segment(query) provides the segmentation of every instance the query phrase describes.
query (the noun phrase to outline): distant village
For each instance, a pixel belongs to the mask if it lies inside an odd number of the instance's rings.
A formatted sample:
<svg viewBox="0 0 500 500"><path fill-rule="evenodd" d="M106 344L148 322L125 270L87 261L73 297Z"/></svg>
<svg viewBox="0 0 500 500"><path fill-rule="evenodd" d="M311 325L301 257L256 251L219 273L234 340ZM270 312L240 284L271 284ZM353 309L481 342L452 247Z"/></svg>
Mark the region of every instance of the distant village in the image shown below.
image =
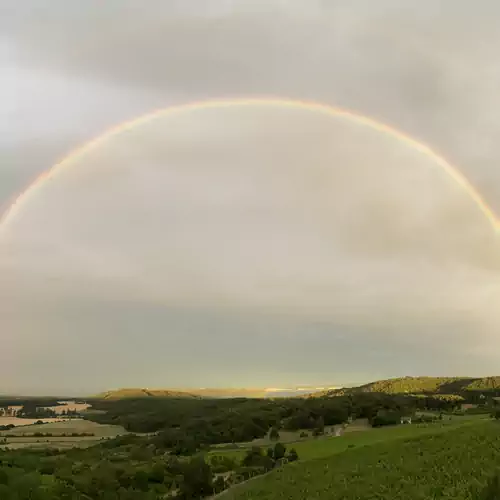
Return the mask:
<svg viewBox="0 0 500 500"><path fill-rule="evenodd" d="M72 418L80 416L81 412L86 410L89 406L87 403L71 401L60 401L58 406L41 406L28 404L26 405L12 405L0 407L0 417L21 418Z"/></svg>
<svg viewBox="0 0 500 500"><path fill-rule="evenodd" d="M9 406L7 407L0 407L0 417L17 417L20 410L22 410L23 406Z"/></svg>

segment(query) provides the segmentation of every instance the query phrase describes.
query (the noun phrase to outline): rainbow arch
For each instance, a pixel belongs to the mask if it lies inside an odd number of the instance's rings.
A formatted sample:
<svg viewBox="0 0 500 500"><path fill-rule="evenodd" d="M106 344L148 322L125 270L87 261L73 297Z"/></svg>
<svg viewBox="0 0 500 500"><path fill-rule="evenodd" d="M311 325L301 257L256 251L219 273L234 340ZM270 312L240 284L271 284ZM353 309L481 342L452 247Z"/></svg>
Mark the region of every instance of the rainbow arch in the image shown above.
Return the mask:
<svg viewBox="0 0 500 500"><path fill-rule="evenodd" d="M17 194L4 213L0 215L0 230L10 225L21 207L29 201L31 195L48 179L54 176L61 170L69 166L83 156L106 142L109 138L153 120L160 116L171 115L204 109L215 108L250 106L269 106L302 109L332 116L346 118L360 125L368 127L391 136L429 157L434 163L442 168L464 191L475 203L496 232L500 232L500 220L476 189L460 171L443 157L424 144L390 126L363 115L344 109L317 102L276 98L238 98L236 99L218 99L201 101L159 109L128 121L120 123L79 147L73 150L59 162L44 172L28 185L26 189Z"/></svg>

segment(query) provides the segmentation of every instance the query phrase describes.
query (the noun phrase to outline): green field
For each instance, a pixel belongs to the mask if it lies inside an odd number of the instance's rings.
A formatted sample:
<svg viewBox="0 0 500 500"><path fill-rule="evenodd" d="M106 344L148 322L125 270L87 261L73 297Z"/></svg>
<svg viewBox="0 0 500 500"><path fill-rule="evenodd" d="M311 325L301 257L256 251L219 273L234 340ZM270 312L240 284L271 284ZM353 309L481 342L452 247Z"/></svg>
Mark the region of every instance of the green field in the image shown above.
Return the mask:
<svg viewBox="0 0 500 500"><path fill-rule="evenodd" d="M51 447L60 448L83 447L91 446L103 439L111 438L128 433L121 426L109 425L103 425L90 421L82 419L72 419L70 420L34 425L19 426L7 431L0 432L0 447L7 447L11 449L24 448L44 448ZM79 434L84 433L93 434L90 436L71 436L72 432ZM34 433L52 434L52 436L36 437Z"/></svg>
<svg viewBox="0 0 500 500"><path fill-rule="evenodd" d="M483 415L472 415L465 417L457 417L450 420L444 420L437 423L402 425L372 429L365 431L347 433L339 437L329 436L303 440L292 443L287 443L287 446L295 448L301 460L308 460L326 457L342 452L350 448L387 442L391 440L408 438L437 433L446 432L454 428L470 425L480 420L487 418ZM219 449L211 451L208 455L224 455L239 461L245 456L248 445L237 449Z"/></svg>
<svg viewBox="0 0 500 500"><path fill-rule="evenodd" d="M301 460L296 463L288 465L269 474L233 488L222 495L220 500L269 499L295 499L356 500L360 499L403 500L410 498L425 500L442 498L458 500L477 500L486 480L498 467L500 455L500 424L495 421L478 419L439 427L420 428L408 426L364 433L358 437L357 447L351 449L338 445L329 448L331 456L307 461ZM328 453L317 440L317 456ZM354 435L343 438L352 443ZM387 437L385 442L378 438ZM339 444L342 438L336 438Z"/></svg>

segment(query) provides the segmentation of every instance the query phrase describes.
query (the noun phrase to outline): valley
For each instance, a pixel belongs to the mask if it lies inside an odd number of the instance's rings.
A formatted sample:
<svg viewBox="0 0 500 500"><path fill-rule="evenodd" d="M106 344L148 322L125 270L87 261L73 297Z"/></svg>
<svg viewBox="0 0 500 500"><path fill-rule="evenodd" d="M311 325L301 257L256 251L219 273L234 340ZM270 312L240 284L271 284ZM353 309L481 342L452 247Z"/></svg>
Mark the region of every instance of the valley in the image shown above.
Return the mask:
<svg viewBox="0 0 500 500"><path fill-rule="evenodd" d="M54 420L32 424L30 419L18 418L25 423L0 431L0 475L10 491L17 491L19 479L27 474L32 478L31 492L37 491L52 477L49 498L92 499L108 498L161 499L198 499L216 496L222 500L297 498L340 500L364 498L376 492L378 499L414 498L419 479L426 478L425 494L416 498L430 500L436 498L436 492L444 492L442 498L475 499L495 482L496 454L500 433L497 378L443 381L425 377L407 378L374 382L366 385L295 397L255 398L208 397L170 390L125 390L89 398L78 403L60 400L49 406L46 400L22 400L22 413L54 411L57 416ZM475 476L476 466L465 472L463 460L477 460L481 470ZM489 451L478 459L482 445ZM389 474L390 484L382 480L382 474ZM450 382L457 393L449 394ZM0 481L0 494L6 491ZM455 482L458 473L463 480Z"/></svg>

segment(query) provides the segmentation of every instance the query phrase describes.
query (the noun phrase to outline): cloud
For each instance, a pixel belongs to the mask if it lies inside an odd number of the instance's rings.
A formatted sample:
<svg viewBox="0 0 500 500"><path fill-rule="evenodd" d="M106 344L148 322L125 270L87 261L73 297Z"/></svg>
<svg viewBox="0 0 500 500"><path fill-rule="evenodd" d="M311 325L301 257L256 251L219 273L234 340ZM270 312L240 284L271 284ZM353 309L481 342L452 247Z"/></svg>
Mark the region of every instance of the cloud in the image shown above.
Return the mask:
<svg viewBox="0 0 500 500"><path fill-rule="evenodd" d="M237 366L245 370L239 384L285 386L301 381L309 383L337 382L328 374L340 374L346 382L364 377L352 363L364 366L369 375L492 370L491 353L497 351L499 280L498 240L473 202L433 163L394 140L346 122L300 112L259 110L249 113L203 112L158 121L115 139L38 191L8 230L0 235L0 293L8 350L3 353L0 374L15 374L19 387L29 387L41 366L55 388L64 355L81 356L79 372L90 359L98 365L119 344L123 362L130 363L142 344L155 346L154 362L134 385L187 385L176 378L176 359L203 361L204 349L224 365L220 372L203 365L218 384ZM9 118L1 127L0 205L68 151L112 125L159 107L222 96L277 95L315 100L350 108L396 126L440 151L470 179L494 209L500 213L500 157L497 150L500 68L495 51L500 41L495 22L500 12L497 1L483 1L480 9L465 1L421 2L359 1L196 2L149 2L147 8L135 1L86 2L79 5L58 0L42 8L35 2L3 5L0 47L6 73L1 85ZM85 387L126 385L117 364L101 370ZM259 369L239 351L265 354ZM95 346L103 332L110 332L101 354L84 345ZM213 339L193 354L188 347L208 335ZM168 366L161 365L161 350L176 352ZM428 359L430 348L440 362ZM37 364L38 353L48 356Z"/></svg>
<svg viewBox="0 0 500 500"><path fill-rule="evenodd" d="M38 188L4 231L1 259L5 264L2 294L13 310L37 310L43 322L10 315L10 327L21 335L13 343L21 346L31 337L49 338L59 352L75 352L87 330L109 332L109 347L119 341L127 309L127 335L123 342L124 360L133 354L130 348L146 339L145 350L164 345L160 332L177 345L178 359L197 360L202 352L186 350L194 338L211 338L214 343L205 353L228 348L231 355L252 338L263 346L285 344L293 350L313 332L312 354L331 335L347 354L358 346L384 344L382 351L370 347L364 355L377 361L388 353L414 348L415 339L434 345L456 343L466 353L474 334L474 349L491 339L500 319L491 306L500 296L498 241L488 221L465 192L430 159L392 137L344 119L327 117L308 111L262 105L200 110L179 115L167 115L120 135L67 167ZM184 335L177 338L171 318L182 317ZM285 349L279 366L289 358L299 355ZM76 311L78 303L90 305L85 315ZM170 379L174 372L163 369ZM277 377L275 369L267 375Z"/></svg>

